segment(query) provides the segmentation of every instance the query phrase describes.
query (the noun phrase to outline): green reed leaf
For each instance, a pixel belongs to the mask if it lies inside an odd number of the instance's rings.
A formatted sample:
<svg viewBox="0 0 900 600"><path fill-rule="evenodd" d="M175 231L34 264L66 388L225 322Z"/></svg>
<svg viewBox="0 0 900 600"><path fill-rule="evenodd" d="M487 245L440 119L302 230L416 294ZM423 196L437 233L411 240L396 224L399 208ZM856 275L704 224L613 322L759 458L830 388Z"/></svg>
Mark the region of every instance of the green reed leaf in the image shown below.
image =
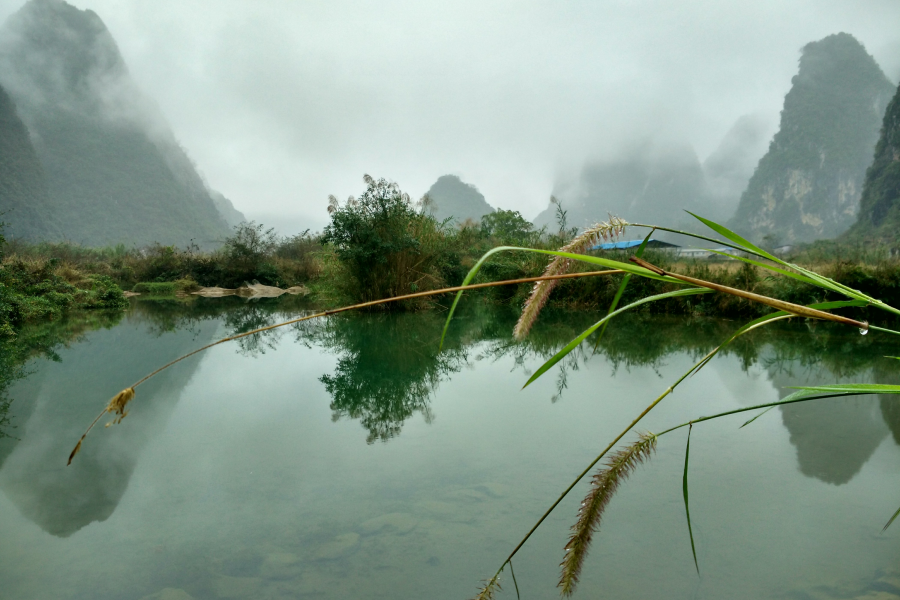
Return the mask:
<svg viewBox="0 0 900 600"><path fill-rule="evenodd" d="M516 578L513 567L513 566L511 559L508 563L509 567L510 567L510 571L514 585L517 597L518 600L520 600L520 594Z"/></svg>
<svg viewBox="0 0 900 600"><path fill-rule="evenodd" d="M865 383L859 384L840 384L817 386L788 386L792 389L797 389L806 392L834 393L849 394L900 394L900 385Z"/></svg>
<svg viewBox="0 0 900 600"><path fill-rule="evenodd" d="M633 274L628 273L624 277L616 293L608 310L608 315L612 313L616 308ZM655 230L651 230L644 239L635 254L640 259L651 237ZM610 321L607 321L600 329L594 343L595 352L599 345L600 341Z"/></svg>
<svg viewBox="0 0 900 600"><path fill-rule="evenodd" d="M689 214L700 221L715 232L721 235L742 249L754 254L768 259L778 263L784 262L729 229L712 221L699 216L689 211L685 211Z"/></svg>
<svg viewBox="0 0 900 600"><path fill-rule="evenodd" d="M787 276L811 285L819 285L815 280L805 275L748 258L731 254L717 250L709 249L710 252L727 257L768 270Z"/></svg>
<svg viewBox="0 0 900 600"><path fill-rule="evenodd" d="M707 226L729 240L738 247L752 254L765 258L799 273L818 286L857 299L875 301L871 297L828 278L793 264L788 263L765 251L729 229L719 224L690 212L686 211ZM762 263L758 266L772 270L776 270L770 266Z"/></svg>
<svg viewBox="0 0 900 600"><path fill-rule="evenodd" d="M647 297L634 302L609 314L576 337L561 350L539 368L530 378L523 387L523 389L537 379L556 364L578 346L585 339L605 323L620 314L638 306L655 301L676 297L709 293L714 291L706 288L687 288Z"/></svg>
<svg viewBox="0 0 900 600"><path fill-rule="evenodd" d="M693 536L692 529L689 506L688 476L690 437L692 430L692 424L688 430L687 440L685 454L683 477L683 498L692 552L696 570L699 576L699 566L697 558L695 544Z"/></svg>
<svg viewBox="0 0 900 600"><path fill-rule="evenodd" d="M490 250L483 255L470 270L460 285L464 286L470 284L488 258L500 252L511 251L521 251L573 259L578 261L605 267L609 269L616 269L644 277L681 285L686 285L683 281L667 276L661 276L649 270L631 263L612 260L591 256L566 252L519 247L509 246L500 246ZM445 337L463 291L458 291L452 304L442 332L439 348L442 348Z"/></svg>
<svg viewBox="0 0 900 600"><path fill-rule="evenodd" d="M884 526L882 530L882 533L887 530L897 517L900 513L900 508L897 509L897 510L888 521Z"/></svg>
<svg viewBox="0 0 900 600"><path fill-rule="evenodd" d="M744 423L739 427L742 428L750 424L760 417L762 416L774 408L775 407L770 407L765 410L761 412Z"/></svg>

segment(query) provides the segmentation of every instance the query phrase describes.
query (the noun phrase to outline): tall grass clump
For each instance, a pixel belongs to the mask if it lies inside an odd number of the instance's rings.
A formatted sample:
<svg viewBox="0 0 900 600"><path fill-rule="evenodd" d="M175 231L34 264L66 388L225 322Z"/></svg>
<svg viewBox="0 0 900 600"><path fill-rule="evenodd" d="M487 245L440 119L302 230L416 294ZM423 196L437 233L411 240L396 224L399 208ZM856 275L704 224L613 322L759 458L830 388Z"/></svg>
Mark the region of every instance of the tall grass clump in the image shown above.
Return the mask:
<svg viewBox="0 0 900 600"><path fill-rule="evenodd" d="M754 269L759 269L841 299L800 304L712 281L659 266L640 258L648 240L656 229L690 236L720 246L727 244L720 239L652 225L632 224L619 220L598 224L559 250L521 247L499 247L488 252L475 264L462 283L469 283L493 254L508 252L534 253L552 257L545 273L562 274L578 261L598 267L619 269L625 273L606 316L576 337L535 372L525 384L529 385L594 335L596 344L611 319L634 308L675 298L715 293L761 306L765 314L742 326L671 384L619 433L563 492L512 551L476 598L488 595L506 567L512 567L512 559L550 514L599 461L610 455L606 464L595 473L591 488L581 505L571 537L564 550L559 587L563 596L571 595L575 590L590 542L613 495L627 475L652 452L659 437L701 423L748 411L757 411L758 415L747 421L746 426L773 406L844 396L900 394L900 385L850 384L809 386L779 401L700 417L671 427L658 434L643 433L636 443L610 454L623 437L633 430L642 419L689 377L707 365L720 350L748 332L784 319L801 318L833 321L856 328L862 333L875 332L896 335L900 332L832 311L846 309L877 309L893 319L900 315L900 310L865 292L795 264L788 263L716 223L697 217L706 226L743 253L736 258L746 265L737 272L736 278L756 287L760 281ZM584 255L584 247L594 235L619 235L627 227L650 228L644 242L627 263L602 257ZM555 282L538 282L525 304L515 331L517 337L527 334L546 302ZM617 306L633 277L682 288L641 298L621 308ZM689 505L688 473L689 437L685 452L683 480L683 498L688 532L695 565L699 573ZM461 295L459 291L445 323L445 333ZM899 509L885 524L885 530L900 513Z"/></svg>

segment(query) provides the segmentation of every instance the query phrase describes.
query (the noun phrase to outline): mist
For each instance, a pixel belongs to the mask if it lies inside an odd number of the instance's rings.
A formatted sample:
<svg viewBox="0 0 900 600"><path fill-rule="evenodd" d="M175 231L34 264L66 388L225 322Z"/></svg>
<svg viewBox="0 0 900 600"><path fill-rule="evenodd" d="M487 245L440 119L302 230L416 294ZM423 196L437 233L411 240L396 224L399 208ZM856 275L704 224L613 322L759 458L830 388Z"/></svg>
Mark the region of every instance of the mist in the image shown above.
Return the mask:
<svg viewBox="0 0 900 600"><path fill-rule="evenodd" d="M701 163L710 158L742 115L760 115L760 123L775 123L803 44L843 30L860 40L895 83L900 75L900 4L890 0L857 2L767 1L738 6L732 3L596 2L462 2L435 4L399 0L362 5L345 1L248 3L237 0L192 0L164 5L148 0L74 0L75 7L94 10L110 30L139 89L154 101L211 187L224 193L245 214L288 233L305 228L319 229L327 222L327 194L343 197L361 192L363 172L392 179L417 198L441 175L452 173L477 186L492 206L520 211L529 219L545 208L551 192L593 160L611 162L639 144L689 145ZM0 18L4 19L23 4L22 0L0 0Z"/></svg>

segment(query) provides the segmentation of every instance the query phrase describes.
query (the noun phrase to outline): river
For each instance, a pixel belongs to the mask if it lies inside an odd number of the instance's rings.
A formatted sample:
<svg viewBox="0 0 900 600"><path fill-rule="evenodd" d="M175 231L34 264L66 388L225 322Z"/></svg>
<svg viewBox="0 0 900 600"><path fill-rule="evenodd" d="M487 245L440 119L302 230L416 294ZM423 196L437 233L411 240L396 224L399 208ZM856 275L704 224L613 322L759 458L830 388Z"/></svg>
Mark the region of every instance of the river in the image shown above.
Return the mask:
<svg viewBox="0 0 900 600"><path fill-rule="evenodd" d="M453 323L443 352L437 351L445 311L334 316L215 346L141 385L122 424L94 429L70 468L65 460L81 433L112 395L172 358L224 336L303 314L296 300L254 302L223 298L188 302L135 302L125 314L79 334L26 366L30 374L8 388L11 424L0 444L0 591L2 598L177 600L231 598L420 598L461 600L472 597L561 491L636 414L741 323L640 315L613 321L596 352L589 344L526 389L522 385L547 358L598 317L589 313L547 313L525 343L512 342L513 312L471 302ZM742 429L751 412L693 427L689 481L693 529L700 574L694 568L682 499L685 429L660 438L655 458L637 470L616 495L593 542L576 597L747 599L900 598L900 523L882 534L882 526L900 505L900 398L867 396L776 408ZM801 322L779 324L735 345L682 385L641 423L640 430L658 431L694 417L779 399L795 384L849 382L899 382L900 362L882 357L900 353L881 337ZM522 598L555 598L558 567L571 523L588 486L586 480L561 504L512 561ZM506 570L501 598L517 596Z"/></svg>

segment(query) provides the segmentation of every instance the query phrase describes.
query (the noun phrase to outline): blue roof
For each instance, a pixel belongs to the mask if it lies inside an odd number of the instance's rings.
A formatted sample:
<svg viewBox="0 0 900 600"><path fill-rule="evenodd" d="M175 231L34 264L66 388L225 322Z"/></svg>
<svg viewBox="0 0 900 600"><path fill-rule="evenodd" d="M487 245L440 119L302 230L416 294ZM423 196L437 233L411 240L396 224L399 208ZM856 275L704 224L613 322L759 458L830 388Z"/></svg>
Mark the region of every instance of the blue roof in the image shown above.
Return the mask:
<svg viewBox="0 0 900 600"><path fill-rule="evenodd" d="M603 250L626 249L639 247L643 241L641 238L636 240L633 240L614 242L605 243L594 246L590 249L595 250ZM676 245L653 239L650 239L647 245L673 247Z"/></svg>

